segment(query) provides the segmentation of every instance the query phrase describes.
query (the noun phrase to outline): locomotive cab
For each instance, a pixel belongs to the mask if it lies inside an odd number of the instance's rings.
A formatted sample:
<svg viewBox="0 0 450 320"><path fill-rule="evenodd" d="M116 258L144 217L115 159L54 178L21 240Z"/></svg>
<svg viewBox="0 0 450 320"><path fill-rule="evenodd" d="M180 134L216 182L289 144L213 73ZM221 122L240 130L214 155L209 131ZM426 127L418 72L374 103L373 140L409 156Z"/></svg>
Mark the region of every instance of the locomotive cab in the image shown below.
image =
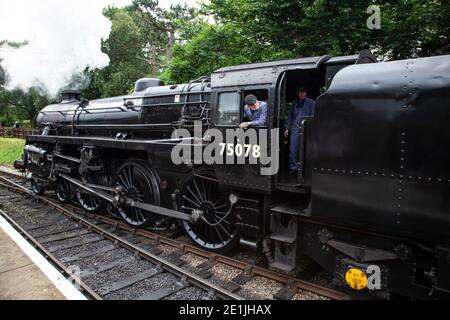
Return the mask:
<svg viewBox="0 0 450 320"><path fill-rule="evenodd" d="M320 94L320 87L325 84L325 73L323 63L328 60L329 56L306 58L252 64L222 68L212 74L211 104L212 114L212 127L221 131L224 136L231 130L238 131L239 124L247 120L244 115L244 97L249 94L255 95L259 101L267 102L267 119L264 125L257 126L245 131L244 136L243 147L260 150L264 153L260 157L255 163L232 163L216 164L215 169L216 175L224 187L263 194L271 194L275 189L285 169L285 154L286 150L281 139L284 123L287 111L287 106L295 95L295 87L301 82L311 84L311 91L315 97ZM232 142L227 141L231 156L238 148L240 143L236 139ZM256 140L249 144L248 140L252 134L256 134ZM263 159L264 154L271 160ZM280 141L282 147L280 152ZM294 182L293 187L298 184Z"/></svg>
<svg viewBox="0 0 450 320"><path fill-rule="evenodd" d="M230 188L266 194L270 194L277 190L288 191L296 193L309 193L311 170L311 163L309 155L308 133L312 132L313 117L306 117L298 138L299 149L298 160L300 164L297 174L293 175L288 174L289 142L283 135L289 111L293 103L297 98L297 89L302 86L306 87L308 92L307 97L314 100L326 91L336 73L343 68L352 64L359 63L375 62L376 58L368 50L363 50L359 55L355 55L335 58L324 56L252 64L222 68L212 74L211 102L212 116L212 127L221 131L224 137L229 130L237 130L240 123L248 121L244 113L244 97L249 94L255 95L259 101L267 102L267 122L263 125L253 127L246 131L256 133L256 148L267 148L266 154L271 161L262 160L245 165L227 162L225 154L223 159L224 165L218 163L215 167L216 175L223 185ZM241 149L237 140L225 143L224 153L237 158L235 152ZM248 145L251 150L255 147L244 142L242 147L243 151ZM244 134L244 138L248 139L251 134ZM265 142L259 140L266 135Z"/></svg>

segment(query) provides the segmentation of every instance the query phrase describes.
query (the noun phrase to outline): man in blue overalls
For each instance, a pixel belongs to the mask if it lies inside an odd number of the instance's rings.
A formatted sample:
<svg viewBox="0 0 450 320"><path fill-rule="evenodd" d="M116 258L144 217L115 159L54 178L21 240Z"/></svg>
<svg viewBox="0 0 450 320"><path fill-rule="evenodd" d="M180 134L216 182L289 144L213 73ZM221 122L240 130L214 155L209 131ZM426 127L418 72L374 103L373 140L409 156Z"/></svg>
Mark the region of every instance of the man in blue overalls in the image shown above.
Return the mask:
<svg viewBox="0 0 450 320"><path fill-rule="evenodd" d="M305 87L300 87L297 93L298 99L294 101L290 110L288 114L288 119L286 125L284 134L286 139L290 133L289 161L289 174L296 173L299 168L298 157L299 139L299 135L301 131L301 126L302 120L306 117L313 116L314 112L315 102L311 99L306 97L307 91Z"/></svg>

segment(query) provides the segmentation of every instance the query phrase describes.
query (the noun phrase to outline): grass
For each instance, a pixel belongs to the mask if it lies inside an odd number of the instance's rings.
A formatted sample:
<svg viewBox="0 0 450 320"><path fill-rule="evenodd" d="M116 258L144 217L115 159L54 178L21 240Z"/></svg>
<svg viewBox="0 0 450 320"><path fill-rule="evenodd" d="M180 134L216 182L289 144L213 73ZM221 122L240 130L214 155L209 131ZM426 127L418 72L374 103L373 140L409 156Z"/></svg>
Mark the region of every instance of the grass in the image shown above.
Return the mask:
<svg viewBox="0 0 450 320"><path fill-rule="evenodd" d="M25 142L26 141L22 139L8 138L0 138L0 164L4 164L11 165L15 161L13 160L21 159Z"/></svg>

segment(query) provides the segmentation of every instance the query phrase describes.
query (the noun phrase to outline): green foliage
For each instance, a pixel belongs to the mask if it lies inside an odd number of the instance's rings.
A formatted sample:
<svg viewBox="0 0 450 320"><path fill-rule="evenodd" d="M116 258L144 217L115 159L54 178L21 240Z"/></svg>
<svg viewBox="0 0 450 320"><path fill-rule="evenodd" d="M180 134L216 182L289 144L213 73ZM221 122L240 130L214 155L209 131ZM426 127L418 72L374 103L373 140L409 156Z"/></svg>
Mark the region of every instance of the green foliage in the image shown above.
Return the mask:
<svg viewBox="0 0 450 320"><path fill-rule="evenodd" d="M450 53L450 43L449 39L450 31L450 27L448 23L450 20L450 4L448 1L430 0L401 0L392 5L390 1L381 1L382 11L382 28L381 36L377 41L380 52L392 59L397 59L446 54Z"/></svg>
<svg viewBox="0 0 450 320"><path fill-rule="evenodd" d="M353 54L364 48L372 49L382 59L395 59L446 54L450 52L449 30L450 12L450 2L441 0L267 0L211 0L197 9L184 5L174 5L169 9L160 8L157 0L133 0L129 6L122 8L106 7L103 14L112 22L111 34L102 43L102 50L110 57L110 65L100 70L85 70L83 74L74 76L72 82L78 84L86 77L91 82L81 94L88 99L121 95L131 93L136 80L143 77L158 77L167 83L182 83L211 73L219 68L232 65L306 56ZM10 125L16 120L33 119L35 112L49 102L42 92L35 88L26 93L17 90L9 91L0 87L0 121ZM369 16L366 9L373 4L381 6L381 30L368 30L366 23ZM0 40L0 46L19 47L27 44ZM0 66L0 85L5 75Z"/></svg>
<svg viewBox="0 0 450 320"><path fill-rule="evenodd" d="M308 56L328 54L339 55L353 54L364 48L370 48L382 54L387 58L394 59L442 54L450 51L448 38L449 32L448 22L450 18L450 5L447 1L425 0L380 1L364 0L269 0L265 1L251 0L211 0L211 4L207 7L207 11L223 23L233 23L239 26L245 34L253 36L259 43L270 45L274 51L287 50L298 56ZM380 5L382 22L380 30L368 30L366 22L370 15L366 12L369 5Z"/></svg>
<svg viewBox="0 0 450 320"><path fill-rule="evenodd" d="M256 61L263 61L276 59L282 57L287 57L291 56L289 52L284 51L274 52L269 46L259 45L251 38L242 33L241 29L232 24L226 24L224 25L205 25L193 39L185 44L175 45L173 52L173 57L166 71L166 75L174 82L185 82L204 75L208 75L217 69L226 66L249 63Z"/></svg>
<svg viewBox="0 0 450 320"><path fill-rule="evenodd" d="M13 160L21 159L21 154L22 156L25 140L21 139L9 138L0 138L0 164L6 164L10 165L15 161Z"/></svg>
<svg viewBox="0 0 450 320"><path fill-rule="evenodd" d="M32 88L27 92L17 89L8 91L0 87L0 121L3 125L10 126L16 121L28 120L32 120L37 112L43 107L49 104L49 101L45 94L37 88Z"/></svg>
<svg viewBox="0 0 450 320"><path fill-rule="evenodd" d="M236 64L305 56L328 55L351 55L365 48L371 49L381 57L387 59L397 59L450 53L449 35L450 5L443 1L427 0L379 1L375 3L371 0L269 0L265 1L253 0L211 0L209 5L203 7L202 12L214 16L217 25L203 25L201 29L189 42L175 45L172 59L162 76L175 81L185 81L203 75L207 75L216 69L225 66ZM370 30L367 26L368 13L367 8L373 4L378 4L381 8L381 29Z"/></svg>

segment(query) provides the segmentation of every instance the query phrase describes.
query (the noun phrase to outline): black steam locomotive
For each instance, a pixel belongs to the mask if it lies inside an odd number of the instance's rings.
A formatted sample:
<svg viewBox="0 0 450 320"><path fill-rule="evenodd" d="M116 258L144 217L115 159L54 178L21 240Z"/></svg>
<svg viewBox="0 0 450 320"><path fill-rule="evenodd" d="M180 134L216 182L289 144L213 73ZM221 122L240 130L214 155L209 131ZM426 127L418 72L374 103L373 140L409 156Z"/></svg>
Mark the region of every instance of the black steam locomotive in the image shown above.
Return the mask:
<svg viewBox="0 0 450 320"><path fill-rule="evenodd" d="M194 243L210 250L225 251L240 243L264 250L272 268L293 271L301 254L310 258L330 272L338 282L364 292L386 297L398 294L418 298L450 297L450 168L450 55L380 63L366 49L358 55L338 57L323 56L228 67L217 70L210 78L204 77L182 85L165 86L158 79L141 79L136 84L135 92L129 96L89 101L80 98L77 92L65 92L61 103L48 106L37 114L35 124L42 134L27 136L23 162L15 164L32 172L31 184L34 192L40 194L52 188L60 201L76 201L86 211L95 212L103 208L137 227L161 228L177 221ZM207 164L204 160L174 164L171 157L174 146L185 144L203 149L212 141L206 136L186 138L172 136L174 131L182 129L192 133L198 129L236 130L243 120L243 97L250 93L268 104L268 122L254 130L282 130L290 104L296 97L296 90L300 85L308 87L308 96L316 100L315 115L302 122L299 152L300 169L294 177L287 172L288 145L284 139L268 135L269 145L277 145L280 167L276 174L262 175L260 169L267 164Z"/></svg>

